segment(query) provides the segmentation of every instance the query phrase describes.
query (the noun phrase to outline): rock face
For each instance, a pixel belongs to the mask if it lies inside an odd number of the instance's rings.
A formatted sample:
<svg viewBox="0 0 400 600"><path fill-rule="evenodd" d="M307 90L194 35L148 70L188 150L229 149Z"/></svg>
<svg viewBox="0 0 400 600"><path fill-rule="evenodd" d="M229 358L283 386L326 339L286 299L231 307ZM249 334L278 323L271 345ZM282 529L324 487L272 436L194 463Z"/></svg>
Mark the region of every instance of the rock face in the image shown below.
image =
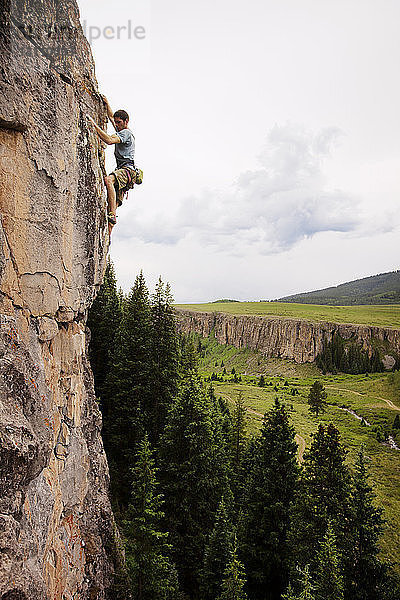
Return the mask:
<svg viewBox="0 0 400 600"><path fill-rule="evenodd" d="M92 376L86 353L85 321L88 309L101 282L107 249L105 197L103 190L103 154L95 135L88 128L85 114L89 113L101 123L105 123L104 107L98 92L90 48L82 33L77 5L73 0L3 0L0 21L0 70L1 84L0 107L0 392L0 600L41 600L106 599L113 575L114 528L108 493L108 469L101 439L101 418L94 396Z"/></svg>
<svg viewBox="0 0 400 600"><path fill-rule="evenodd" d="M315 323L301 320L251 316L238 316L219 313L207 313L177 310L178 318L178 329L184 333L194 332L206 337L213 332L218 343L231 345L237 348L250 348L258 350L268 357L275 357L291 359L298 363L313 362L322 349L324 338L330 340L335 332L341 335L343 339L356 341L361 344L363 348L371 354L374 346L378 345L381 349L388 367L392 367L395 361L393 357L400 357L400 330L396 329L369 326L323 322Z"/></svg>

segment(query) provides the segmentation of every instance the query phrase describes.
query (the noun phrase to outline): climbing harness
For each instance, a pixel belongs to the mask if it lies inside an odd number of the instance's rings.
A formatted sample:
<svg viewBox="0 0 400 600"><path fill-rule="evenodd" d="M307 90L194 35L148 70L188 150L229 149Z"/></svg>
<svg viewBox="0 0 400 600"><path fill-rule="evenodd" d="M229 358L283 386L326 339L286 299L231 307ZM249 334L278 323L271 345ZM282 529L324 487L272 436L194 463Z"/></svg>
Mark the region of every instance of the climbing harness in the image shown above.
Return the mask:
<svg viewBox="0 0 400 600"><path fill-rule="evenodd" d="M143 171L135 166L133 167L121 167L127 175L128 181L121 191L122 193L121 197L116 201L119 207L122 203L123 199L127 197L129 190L133 189L135 184L140 185L143 180Z"/></svg>
<svg viewBox="0 0 400 600"><path fill-rule="evenodd" d="M128 182L126 186L125 185L125 190L128 191L133 188L135 184L138 185L142 184L143 180L143 172L142 170L135 166L133 167L122 167L125 171L127 175L128 179Z"/></svg>

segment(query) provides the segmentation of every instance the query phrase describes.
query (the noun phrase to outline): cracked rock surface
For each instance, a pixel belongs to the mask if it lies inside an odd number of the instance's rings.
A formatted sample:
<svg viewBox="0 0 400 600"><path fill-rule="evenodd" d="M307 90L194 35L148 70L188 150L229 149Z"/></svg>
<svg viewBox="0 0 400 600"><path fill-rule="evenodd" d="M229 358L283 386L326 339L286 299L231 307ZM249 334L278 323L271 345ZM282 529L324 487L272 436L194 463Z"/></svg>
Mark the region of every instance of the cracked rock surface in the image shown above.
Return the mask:
<svg viewBox="0 0 400 600"><path fill-rule="evenodd" d="M101 417L95 400L91 370L87 360L85 324L88 309L101 282L107 249L106 226L106 204L103 185L104 165L102 150L84 116L89 113L101 124L105 123L105 111L97 86L90 48L82 33L77 5L74 0L2 0L0 25L0 371L0 599L37 600L105 599L109 597L113 574L114 528L108 493L109 474L101 438Z"/></svg>
<svg viewBox="0 0 400 600"><path fill-rule="evenodd" d="M272 317L231 315L217 312L213 313L199 312L184 310L176 310L178 317L178 329L185 334L192 333L197 333L204 337L214 334L217 341L221 344L231 345L237 348L250 348L259 351L269 358L281 358L293 360L297 363L313 362L322 350L324 339L331 340L334 333L338 334L345 340L351 340L360 344L371 356L377 342L386 350L387 354L383 357L385 367L391 369L395 363L395 357L400 356L400 329L360 325L320 322L312 322L304 320Z"/></svg>

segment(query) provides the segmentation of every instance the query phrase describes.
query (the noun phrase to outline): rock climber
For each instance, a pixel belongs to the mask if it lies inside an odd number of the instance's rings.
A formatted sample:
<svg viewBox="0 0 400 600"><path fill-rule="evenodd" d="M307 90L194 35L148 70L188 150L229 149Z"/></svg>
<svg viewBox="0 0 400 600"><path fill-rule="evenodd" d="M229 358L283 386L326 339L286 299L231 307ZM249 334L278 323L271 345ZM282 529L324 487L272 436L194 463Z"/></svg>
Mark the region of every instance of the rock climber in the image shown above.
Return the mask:
<svg viewBox="0 0 400 600"><path fill-rule="evenodd" d="M128 113L124 110L118 110L114 114L107 99L104 95L103 98L107 111L108 117L114 127L116 134L110 135L101 129L91 117L87 115L88 120L91 122L102 141L109 145L115 144L115 155L117 167L111 174L105 177L105 183L107 190L108 212L108 230L110 235L113 228L116 223L116 208L122 204L124 193L133 186L137 173L135 169L134 157L135 149L135 138L132 132L128 127L129 117Z"/></svg>

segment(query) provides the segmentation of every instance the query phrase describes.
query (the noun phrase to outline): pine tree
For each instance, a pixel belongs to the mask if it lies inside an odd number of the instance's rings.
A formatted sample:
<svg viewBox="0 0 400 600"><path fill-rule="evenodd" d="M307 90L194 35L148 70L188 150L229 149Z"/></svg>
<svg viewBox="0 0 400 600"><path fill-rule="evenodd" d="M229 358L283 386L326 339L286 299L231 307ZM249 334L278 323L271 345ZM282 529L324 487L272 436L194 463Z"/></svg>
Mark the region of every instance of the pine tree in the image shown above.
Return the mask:
<svg viewBox="0 0 400 600"><path fill-rule="evenodd" d="M286 592L282 597L282 600L315 600L315 594L314 596L315 587L312 582L310 572L309 565L304 565L306 566L302 569L298 567L297 571L299 572L299 580L298 584L299 590L299 594L295 594L294 589L290 583Z"/></svg>
<svg viewBox="0 0 400 600"><path fill-rule="evenodd" d="M151 311L152 333L151 339L152 357L152 382L151 389L152 393L151 402L145 408L147 418L146 423L150 438L156 444L165 424L166 415L178 388L178 366L179 362L178 347L178 339L176 329L176 322L172 297L169 284L164 284L160 278L151 302Z"/></svg>
<svg viewBox="0 0 400 600"><path fill-rule="evenodd" d="M110 370L113 366L113 357L115 350L115 340L122 314L122 304L119 297L113 263L109 258L106 268L102 284L90 310L87 324L90 330L89 357L94 378L96 396L99 400L103 415L106 420L110 409L110 399L107 393L106 383Z"/></svg>
<svg viewBox="0 0 400 600"><path fill-rule="evenodd" d="M246 584L244 569L242 564L238 558L236 536L235 538L230 560L227 565L222 582L222 591L219 600L247 600L247 596L244 590L245 582Z"/></svg>
<svg viewBox="0 0 400 600"><path fill-rule="evenodd" d="M232 431L231 444L232 460L235 474L238 474L241 464L242 458L246 443L246 410L243 393L241 391L236 399L232 415Z"/></svg>
<svg viewBox="0 0 400 600"><path fill-rule="evenodd" d="M356 461L351 498L352 511L351 520L351 539L350 552L347 556L347 588L348 592L354 600L378 600L381 596L380 590L384 569L378 558L379 550L379 539L383 531L384 524L382 509L374 507L374 493L368 481L368 476L363 449L361 450Z"/></svg>
<svg viewBox="0 0 400 600"><path fill-rule="evenodd" d="M189 336L185 336L181 334L178 337L178 356L179 360L178 365L178 370L179 378L183 379L189 371L193 370L197 370L198 365L198 361L195 350L194 342ZM211 380L213 380L214 372L211 377Z"/></svg>
<svg viewBox="0 0 400 600"><path fill-rule="evenodd" d="M165 508L167 528L170 532L171 539L174 549L173 555L185 592L195 595L198 588L199 576L206 542L214 524L214 519L219 501L227 486L227 473L223 438L212 417L213 409L194 370L188 373L181 390L168 415L165 431L160 441L162 487L166 500Z"/></svg>
<svg viewBox="0 0 400 600"><path fill-rule="evenodd" d="M248 509L247 502L248 488L250 481L250 475L256 467L258 454L259 453L260 437L253 434L247 441L242 458L240 470L237 479L237 484L234 490L236 511L237 515L238 531L241 532L244 526L242 523Z"/></svg>
<svg viewBox="0 0 400 600"><path fill-rule="evenodd" d="M315 381L310 389L309 395L308 397L309 411L316 414L317 418L320 412L324 412L325 410L327 394L323 385L319 380Z"/></svg>
<svg viewBox="0 0 400 600"><path fill-rule="evenodd" d="M203 567L201 575L202 600L215 600L221 593L221 585L224 573L231 555L233 544L234 528L229 518L224 499L222 498L217 510L214 527L210 535L205 549Z"/></svg>
<svg viewBox="0 0 400 600"><path fill-rule="evenodd" d="M306 565L303 570L299 569L300 575L300 582L301 590L299 595L298 600L314 600L315 598L314 591L315 593L315 588L312 582L310 573L309 569L309 565Z"/></svg>
<svg viewBox="0 0 400 600"><path fill-rule="evenodd" d="M346 452L340 442L339 432L331 422L327 427L320 425L313 439L309 453L305 453L299 491L293 509L293 516L290 540L294 562L301 565L309 564L313 573L316 567L316 556L321 541L326 532L329 519L335 534L339 552L343 555L348 551L351 504L350 494L351 490L351 480L349 470L345 463Z"/></svg>
<svg viewBox="0 0 400 600"><path fill-rule="evenodd" d="M289 583L288 587L286 591L282 596L282 600L298 600L298 596L295 594L291 584Z"/></svg>
<svg viewBox="0 0 400 600"><path fill-rule="evenodd" d="M239 507L240 499L243 493L243 478L242 463L246 449L247 444L246 429L246 410L243 395L241 391L236 399L231 419L231 425L229 441L229 457L231 469L231 488Z"/></svg>
<svg viewBox="0 0 400 600"><path fill-rule="evenodd" d="M224 442L224 446L226 447L226 460L229 461L229 447L232 437L232 420L227 401L220 396L217 400L212 384L207 391L207 395L213 409L213 418L218 426Z"/></svg>
<svg viewBox="0 0 400 600"><path fill-rule="evenodd" d="M163 503L162 495L158 494L157 471L147 435L139 442L135 465L132 469L132 477L133 481L131 499L123 524L126 541L126 548L128 571L135 600L152 600L156 598L167 600L176 600L179 595L176 569L168 557L171 547L167 540L168 534L160 530L160 524L164 516L162 509Z"/></svg>
<svg viewBox="0 0 400 600"><path fill-rule="evenodd" d="M295 432L289 421L285 407L276 400L273 409L265 416L259 441L253 447L253 455L249 460L250 471L242 505L243 516L240 526L240 541L241 553L248 577L248 587L251 598L255 600L279 599L288 582L288 551L287 536L289 525L289 511L296 489L298 474L298 467L296 461L297 445L294 439Z"/></svg>
<svg viewBox="0 0 400 600"><path fill-rule="evenodd" d="M326 533L321 543L317 556L317 569L315 581L316 595L316 600L343 600L344 596L344 583L340 565L335 535L333 529L332 524L329 520Z"/></svg>
<svg viewBox="0 0 400 600"><path fill-rule="evenodd" d="M143 408L150 404L152 395L151 385L152 377L152 365L151 342L152 329L149 296L143 275L141 272L137 277L134 285L124 304L122 317L117 337L114 364L107 381L107 392L112 401L112 410L109 416L109 423L104 440L109 458L112 490L115 503L122 507L126 506L130 496L131 474L136 449L135 445L143 434Z"/></svg>
<svg viewBox="0 0 400 600"><path fill-rule="evenodd" d="M323 347L316 359L317 366L322 369L323 373L330 372L334 374L339 370L343 372L352 374L383 371L384 367L377 350L372 351L371 356L364 350L360 344L352 343L345 347L344 341L339 334L334 333L330 342L325 338L323 342Z"/></svg>

